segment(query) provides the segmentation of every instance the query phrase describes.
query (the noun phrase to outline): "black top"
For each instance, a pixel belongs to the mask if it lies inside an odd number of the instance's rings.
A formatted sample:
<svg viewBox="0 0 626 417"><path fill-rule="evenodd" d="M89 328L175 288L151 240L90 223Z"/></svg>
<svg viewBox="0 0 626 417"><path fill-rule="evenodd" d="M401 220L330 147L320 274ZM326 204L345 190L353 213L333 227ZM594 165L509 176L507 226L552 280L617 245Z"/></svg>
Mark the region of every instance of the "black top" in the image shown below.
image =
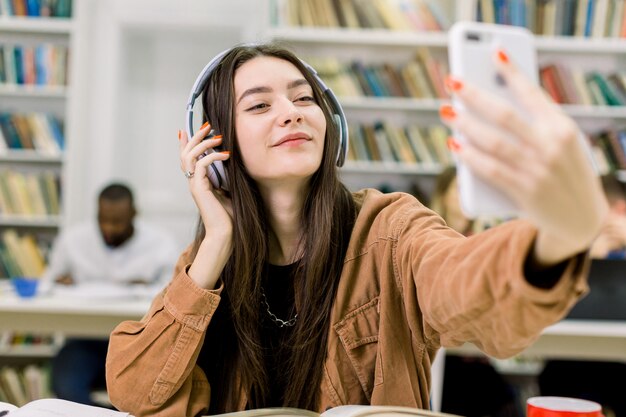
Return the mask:
<svg viewBox="0 0 626 417"><path fill-rule="evenodd" d="M268 376L268 397L265 402L265 407L276 406L282 406L285 391L288 381L288 377L285 373L286 366L290 353L287 339L293 334L293 327L282 327L272 319L267 311L268 309L261 299L259 306L261 342ZM294 282L293 274L296 270L297 264L283 266L268 265L265 275L262 280L262 285L270 311L282 320L287 321L294 317L295 311ZM227 370L222 369L220 361L215 361L216 357L232 353L232 345L228 342L216 343L214 339L205 339L196 363L204 370L211 383L216 385L211 394L218 393L219 375ZM230 319L219 307L207 330L207 334L220 334L221 328Z"/></svg>
<svg viewBox="0 0 626 417"><path fill-rule="evenodd" d="M282 266L268 265L268 273L263 280L263 290L266 296L267 304L261 302L260 306L262 319L261 340L264 351L264 356L269 379L269 395L265 407L279 406L283 405L284 392L288 382L288 377L285 373L285 368L290 352L287 340L292 333L294 327L282 326L275 322L267 311L268 305L270 311L278 318L286 322L293 318L295 314L295 302L293 276L296 270L297 264Z"/></svg>

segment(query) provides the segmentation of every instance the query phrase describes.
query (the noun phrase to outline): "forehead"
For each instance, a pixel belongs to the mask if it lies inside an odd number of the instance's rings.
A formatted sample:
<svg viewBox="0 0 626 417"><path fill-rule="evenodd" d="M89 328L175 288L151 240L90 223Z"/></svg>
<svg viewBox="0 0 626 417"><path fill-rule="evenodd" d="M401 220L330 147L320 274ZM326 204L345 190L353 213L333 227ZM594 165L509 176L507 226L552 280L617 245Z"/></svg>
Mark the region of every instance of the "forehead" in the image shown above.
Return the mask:
<svg viewBox="0 0 626 417"><path fill-rule="evenodd" d="M294 80L304 78L303 75L295 65L290 62L280 58L265 56L260 56L252 59L241 65L236 71L234 75L234 83L236 92L241 92L240 89L246 89L255 86L280 82L285 84Z"/></svg>

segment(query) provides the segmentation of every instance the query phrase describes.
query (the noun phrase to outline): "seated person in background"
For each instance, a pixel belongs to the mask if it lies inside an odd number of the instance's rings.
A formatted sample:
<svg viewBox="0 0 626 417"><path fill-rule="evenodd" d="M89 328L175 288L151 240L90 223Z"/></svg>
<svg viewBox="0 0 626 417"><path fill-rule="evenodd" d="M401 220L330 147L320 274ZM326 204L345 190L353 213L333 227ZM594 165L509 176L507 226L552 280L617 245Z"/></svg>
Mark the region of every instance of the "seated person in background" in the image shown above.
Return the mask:
<svg viewBox="0 0 626 417"><path fill-rule="evenodd" d="M62 285L78 285L85 283L144 284L161 288L171 276L176 260L177 244L169 234L147 223L135 221L136 211L131 190L125 184L111 183L99 193L97 222L91 221L63 230L54 243L48 267L43 276L44 280ZM69 339L52 362L52 388L57 397L85 404L92 404L90 394L93 389L105 387L105 363L108 339Z"/></svg>
<svg viewBox="0 0 626 417"><path fill-rule="evenodd" d="M493 367L485 357L477 357L461 356L447 353L445 360L444 384L443 388L441 410L450 413L463 415L469 417L494 416L516 416L515 401L512 387ZM442 217L450 227L467 236L472 235L474 221L466 217L462 211L459 198L455 166L448 166L437 176L434 189L431 198L430 207Z"/></svg>
<svg viewBox="0 0 626 417"><path fill-rule="evenodd" d="M626 399L622 383L612 381L620 381L626 374L626 363L616 362L564 360L549 360L539 376L539 385L541 394L581 398L591 400L602 404L604 416L626 416ZM592 245L590 253L593 258L601 258L622 259L626 258L626 192L623 184L613 175L609 174L602 177L602 184L609 203L610 212L606 222L600 233ZM623 284L626 284L626 276Z"/></svg>

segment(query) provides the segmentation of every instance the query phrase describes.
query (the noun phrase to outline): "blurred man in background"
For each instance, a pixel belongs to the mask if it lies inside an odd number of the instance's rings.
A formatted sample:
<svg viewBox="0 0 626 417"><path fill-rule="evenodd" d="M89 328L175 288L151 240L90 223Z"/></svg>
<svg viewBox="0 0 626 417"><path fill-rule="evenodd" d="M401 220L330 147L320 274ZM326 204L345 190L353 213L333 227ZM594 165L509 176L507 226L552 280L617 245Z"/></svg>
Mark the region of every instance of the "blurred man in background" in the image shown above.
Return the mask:
<svg viewBox="0 0 626 417"><path fill-rule="evenodd" d="M117 287L123 286L131 292L132 286L139 285L158 291L171 277L179 250L172 236L157 227L136 220L136 212L132 190L122 183L112 183L103 188L98 197L97 221L89 221L61 231L53 246L48 267L43 276L44 281L57 285L72 286L110 284ZM92 391L105 388L105 361L109 339L68 339L52 362L52 388L57 397L85 404L93 404Z"/></svg>

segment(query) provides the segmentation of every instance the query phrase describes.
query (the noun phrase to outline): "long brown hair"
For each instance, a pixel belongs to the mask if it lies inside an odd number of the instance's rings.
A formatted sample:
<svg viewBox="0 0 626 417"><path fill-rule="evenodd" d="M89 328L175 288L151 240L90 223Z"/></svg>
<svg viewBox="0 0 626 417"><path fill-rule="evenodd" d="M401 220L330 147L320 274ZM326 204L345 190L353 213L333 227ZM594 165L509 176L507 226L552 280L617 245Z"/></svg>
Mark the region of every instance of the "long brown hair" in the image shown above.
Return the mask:
<svg viewBox="0 0 626 417"><path fill-rule="evenodd" d="M311 85L315 99L322 109L327 121L327 129L321 165L310 180L309 191L302 209L301 218L303 234L298 253L302 254L294 278L295 295L298 318L289 342L290 356L283 368L289 379L283 405L317 410L330 322L330 313L335 297L346 251L356 215L355 205L351 194L339 180L336 164L336 157L339 144L338 130L333 122L330 108L313 76L293 53L277 44L234 47L223 59L212 75L203 94L204 118L223 135L223 148L231 151L231 157L224 164L229 179L234 215L233 253L220 276L224 286L220 304L207 332L210 339L206 339L198 363L203 364L211 385L211 413L233 412L239 404L241 391L247 395L249 408L266 407L269 383L260 344L261 302L260 289L264 270L269 258L269 230L266 211L256 183L248 174L240 154L236 136L234 118L234 72L244 63L258 56L270 56L286 60L296 66ZM194 256L205 235L203 224L199 220L194 245Z"/></svg>

